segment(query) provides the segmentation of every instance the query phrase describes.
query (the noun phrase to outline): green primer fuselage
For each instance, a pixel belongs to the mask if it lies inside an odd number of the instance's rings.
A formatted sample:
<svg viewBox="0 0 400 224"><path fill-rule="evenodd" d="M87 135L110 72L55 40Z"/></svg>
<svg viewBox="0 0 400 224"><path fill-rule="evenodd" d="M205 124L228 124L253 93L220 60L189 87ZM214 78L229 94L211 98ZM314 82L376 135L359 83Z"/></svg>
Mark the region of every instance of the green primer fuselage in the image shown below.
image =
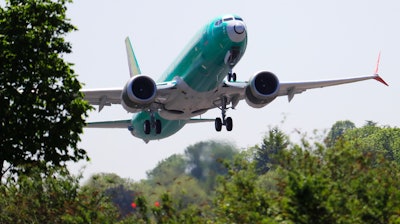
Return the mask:
<svg viewBox="0 0 400 224"><path fill-rule="evenodd" d="M212 91L215 90L223 84L224 79L244 54L247 43L247 36L242 40L238 41L234 41L229 37L227 28L230 21L224 21L227 17L239 19L240 17L232 15L225 15L227 16L217 17L205 26L194 36L190 42L160 78L157 82L166 82L175 80L178 78L195 91L199 93ZM158 113L154 113L154 118L160 120L162 124L162 130L160 134L156 134L153 128L151 133L146 135L143 130L143 123L150 118L150 113L145 111L134 115L132 119L132 134L137 137L142 139L147 142L151 140L160 139L170 136L178 131L189 121L188 119L178 120L168 120L162 117ZM232 52L232 48L237 53L235 60L228 63L227 58L228 52Z"/></svg>

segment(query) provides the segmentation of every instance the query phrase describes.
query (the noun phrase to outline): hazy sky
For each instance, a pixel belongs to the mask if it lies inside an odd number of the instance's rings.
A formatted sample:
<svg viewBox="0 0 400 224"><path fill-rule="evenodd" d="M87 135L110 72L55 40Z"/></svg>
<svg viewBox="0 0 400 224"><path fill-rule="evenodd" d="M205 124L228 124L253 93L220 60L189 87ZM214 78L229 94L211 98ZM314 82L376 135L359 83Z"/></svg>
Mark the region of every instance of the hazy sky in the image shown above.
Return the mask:
<svg viewBox="0 0 400 224"><path fill-rule="evenodd" d="M242 148L260 143L269 126L280 125L289 134L296 129L311 134L314 129L327 130L335 121L349 119L361 127L368 119L383 125L400 126L399 88L400 16L400 1L367 1L363 0L309 1L229 1L225 0L213 1L136 1L120 0L114 1L86 0L73 2L69 7L68 16L80 30L68 36L73 48L73 53L65 58L75 64L74 68L85 88L118 87L123 86L129 77L124 41L125 36L130 37L142 71L155 79L166 69L196 32L206 23L218 15L232 13L240 15L248 26L248 43L246 53L234 70L240 80L247 80L255 73L261 70L267 70L276 74L281 81L300 81L339 78L373 74L378 53L382 51L380 74L391 86L387 87L373 80L343 86L312 90L296 95L291 103L283 96L262 109L254 109L241 102L235 110L228 111L234 122L233 132L215 132L213 123L193 124L185 126L181 131L169 138L147 144L131 135L127 130L101 129L85 129L80 146L86 150L91 158L90 163L82 162L71 166L74 172L86 164L85 178L97 172L115 173L122 177L138 180L146 177L146 171L154 168L157 162L176 153L183 153L187 146L212 139L231 142ZM91 112L88 121L127 119L132 117L120 105L105 108L101 113ZM220 111L216 109L202 116L210 119L220 115Z"/></svg>

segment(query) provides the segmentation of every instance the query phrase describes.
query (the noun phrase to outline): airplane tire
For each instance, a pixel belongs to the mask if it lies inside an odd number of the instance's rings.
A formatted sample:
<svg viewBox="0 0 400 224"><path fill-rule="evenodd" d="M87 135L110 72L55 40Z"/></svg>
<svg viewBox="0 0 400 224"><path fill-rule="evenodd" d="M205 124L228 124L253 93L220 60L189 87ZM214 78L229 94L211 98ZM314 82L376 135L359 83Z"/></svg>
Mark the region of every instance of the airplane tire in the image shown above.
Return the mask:
<svg viewBox="0 0 400 224"><path fill-rule="evenodd" d="M232 81L235 82L236 82L237 77L236 73L233 73L232 76Z"/></svg>
<svg viewBox="0 0 400 224"><path fill-rule="evenodd" d="M226 127L227 131L231 131L233 127L233 121L231 117L227 117L226 120Z"/></svg>
<svg viewBox="0 0 400 224"><path fill-rule="evenodd" d="M144 132L146 135L150 134L151 130L150 120L149 122L149 120L145 120L144 125L143 123L143 128Z"/></svg>
<svg viewBox="0 0 400 224"><path fill-rule="evenodd" d="M162 130L161 120L160 122L160 120L156 120L156 134L160 134Z"/></svg>
<svg viewBox="0 0 400 224"><path fill-rule="evenodd" d="M222 128L222 122L221 118L216 118L215 121L215 130L218 132L220 132Z"/></svg>

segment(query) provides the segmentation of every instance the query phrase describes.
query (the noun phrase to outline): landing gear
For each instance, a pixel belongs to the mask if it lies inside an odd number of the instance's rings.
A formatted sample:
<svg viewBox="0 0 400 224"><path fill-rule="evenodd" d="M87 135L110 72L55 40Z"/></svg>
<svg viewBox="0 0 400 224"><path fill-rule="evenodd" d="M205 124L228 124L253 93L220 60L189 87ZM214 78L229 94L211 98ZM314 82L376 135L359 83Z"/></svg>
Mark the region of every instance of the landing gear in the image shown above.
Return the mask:
<svg viewBox="0 0 400 224"><path fill-rule="evenodd" d="M222 130L222 126L223 124L221 118L216 118L215 121L215 128L217 132L220 132Z"/></svg>
<svg viewBox="0 0 400 224"><path fill-rule="evenodd" d="M162 129L160 128L162 128L161 123L161 121L157 119L155 123L155 126L156 134L160 134Z"/></svg>
<svg viewBox="0 0 400 224"><path fill-rule="evenodd" d="M233 121L231 117L227 117L225 121L225 124L227 131L231 131L233 127Z"/></svg>
<svg viewBox="0 0 400 224"><path fill-rule="evenodd" d="M229 72L228 75L228 82L236 82L237 77L236 73Z"/></svg>
<svg viewBox="0 0 400 224"><path fill-rule="evenodd" d="M221 118L216 118L215 121L215 128L217 132L220 132L222 130L222 126L226 126L226 130L229 131L231 131L233 127L233 121L231 117L226 117L227 104L227 100L226 97L222 97L222 101L220 109L222 114Z"/></svg>
<svg viewBox="0 0 400 224"><path fill-rule="evenodd" d="M152 129L155 129L155 133L158 134L160 134L162 130L162 124L160 120L159 119L155 119L154 113L151 113L150 120L145 120L143 124L143 130L146 135L150 134Z"/></svg>
<svg viewBox="0 0 400 224"><path fill-rule="evenodd" d="M151 125L149 120L145 120L144 125L143 123L143 128L144 132L146 135L150 134L151 130Z"/></svg>

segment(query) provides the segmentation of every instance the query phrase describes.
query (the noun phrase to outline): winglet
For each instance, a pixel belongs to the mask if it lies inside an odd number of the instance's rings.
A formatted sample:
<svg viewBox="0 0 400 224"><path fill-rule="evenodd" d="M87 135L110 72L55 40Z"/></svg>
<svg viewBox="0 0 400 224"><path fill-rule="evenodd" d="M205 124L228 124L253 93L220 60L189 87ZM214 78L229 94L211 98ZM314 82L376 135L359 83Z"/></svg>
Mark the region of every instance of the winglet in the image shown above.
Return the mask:
<svg viewBox="0 0 400 224"><path fill-rule="evenodd" d="M134 53L133 48L130 41L129 37L128 36L125 40L127 54L128 58L128 62L129 66L130 76L132 77L138 74L141 74L140 68L137 62L137 60Z"/></svg>
<svg viewBox="0 0 400 224"><path fill-rule="evenodd" d="M381 52L379 52L377 61L376 66L374 73L375 77L374 79L382 83L387 86L389 86L379 75L378 73L379 69L380 60L381 54Z"/></svg>
<svg viewBox="0 0 400 224"><path fill-rule="evenodd" d="M377 74L375 74L376 76L374 79L382 83L387 86L390 86Z"/></svg>

